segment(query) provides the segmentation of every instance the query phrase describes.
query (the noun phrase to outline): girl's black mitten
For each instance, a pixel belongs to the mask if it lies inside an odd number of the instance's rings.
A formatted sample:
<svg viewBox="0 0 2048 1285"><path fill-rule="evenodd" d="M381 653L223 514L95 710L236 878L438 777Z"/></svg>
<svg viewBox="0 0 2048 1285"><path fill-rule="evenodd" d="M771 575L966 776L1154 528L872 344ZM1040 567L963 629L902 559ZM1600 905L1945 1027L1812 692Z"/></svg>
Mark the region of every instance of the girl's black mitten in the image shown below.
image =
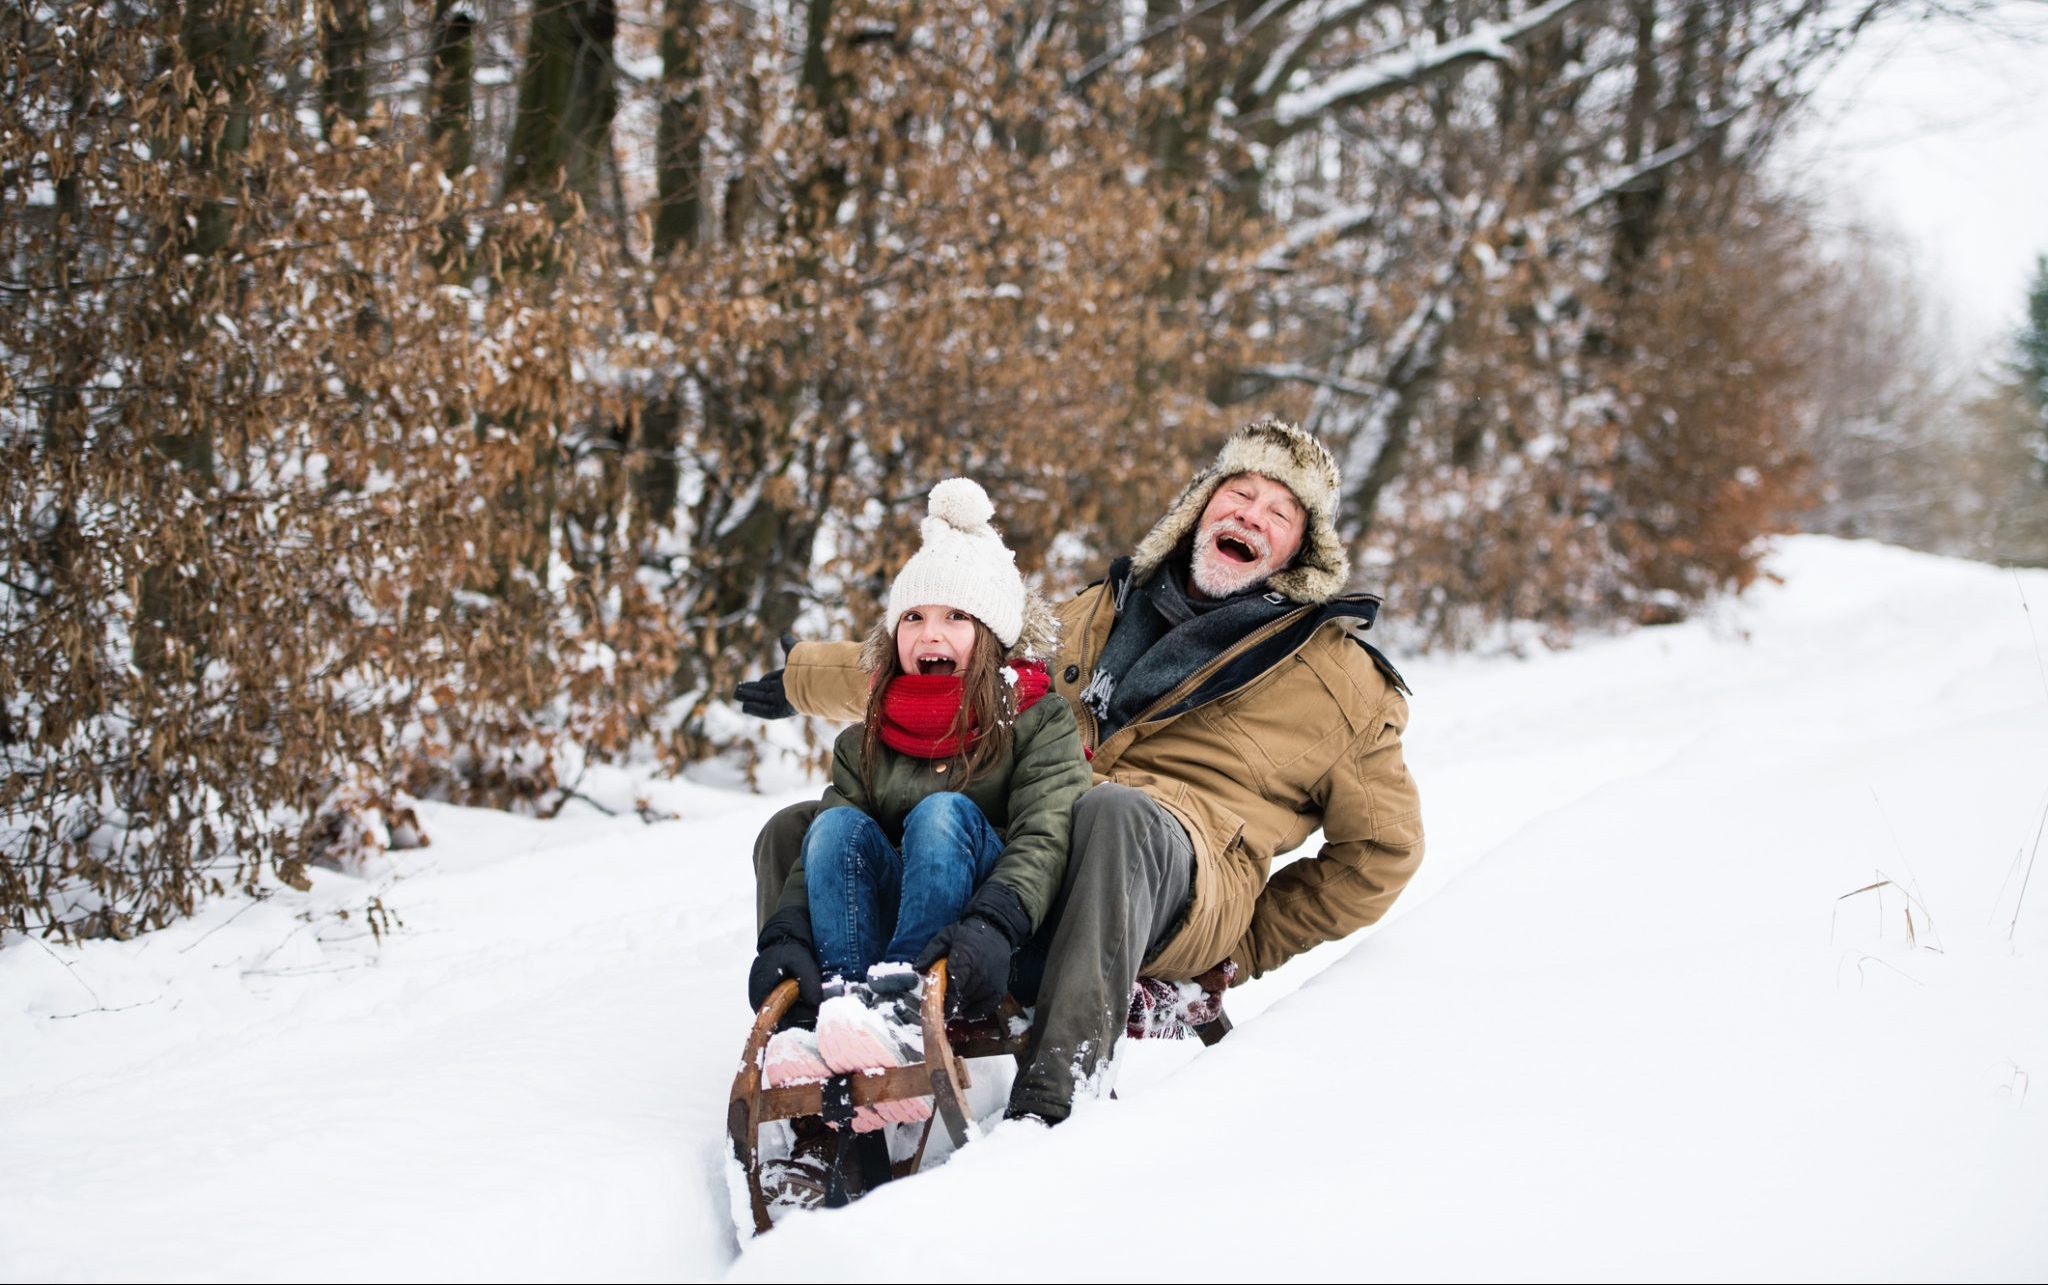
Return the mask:
<svg viewBox="0 0 2048 1285"><path fill-rule="evenodd" d="M804 907L792 906L777 911L764 924L757 942L757 955L749 973L748 994L751 1007L758 1011L779 983L787 977L798 981L801 1002L814 1007L820 1002L822 981L820 966L815 955L809 913Z"/></svg>
<svg viewBox="0 0 2048 1285"><path fill-rule="evenodd" d="M991 878L977 889L967 904L959 921L939 932L920 955L915 966L922 972L943 956L948 962L947 1006L949 1016L969 1018L992 1016L1008 988L1012 954L1032 932L1029 917L1017 894L1005 884Z"/></svg>

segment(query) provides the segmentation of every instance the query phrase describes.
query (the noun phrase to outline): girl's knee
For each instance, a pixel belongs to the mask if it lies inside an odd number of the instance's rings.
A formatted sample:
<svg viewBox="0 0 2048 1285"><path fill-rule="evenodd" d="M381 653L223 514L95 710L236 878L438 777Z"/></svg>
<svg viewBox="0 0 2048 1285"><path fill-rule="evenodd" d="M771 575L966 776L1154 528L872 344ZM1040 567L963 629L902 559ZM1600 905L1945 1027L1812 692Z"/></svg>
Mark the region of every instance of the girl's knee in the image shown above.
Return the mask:
<svg viewBox="0 0 2048 1285"><path fill-rule="evenodd" d="M875 826L874 820L858 809L842 806L824 810L816 816L805 835L803 846L803 856L807 870L822 862L839 863L850 859L865 829Z"/></svg>
<svg viewBox="0 0 2048 1285"><path fill-rule="evenodd" d="M907 836L913 829L935 826L956 827L981 818L979 807L965 795L955 792L941 792L930 795L913 807L905 817L904 827Z"/></svg>

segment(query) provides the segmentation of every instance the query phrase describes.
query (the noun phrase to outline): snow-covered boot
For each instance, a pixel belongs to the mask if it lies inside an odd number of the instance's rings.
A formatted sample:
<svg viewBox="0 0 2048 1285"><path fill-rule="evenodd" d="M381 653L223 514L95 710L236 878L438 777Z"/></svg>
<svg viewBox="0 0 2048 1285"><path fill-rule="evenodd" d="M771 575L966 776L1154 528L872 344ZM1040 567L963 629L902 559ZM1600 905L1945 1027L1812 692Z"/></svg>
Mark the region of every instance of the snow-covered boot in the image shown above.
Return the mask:
<svg viewBox="0 0 2048 1285"><path fill-rule="evenodd" d="M864 985L869 1006L895 1027L904 1032L903 1038L922 1048L924 977L909 963L881 962L869 967Z"/></svg>
<svg viewBox="0 0 2048 1285"><path fill-rule="evenodd" d="M765 1159L761 1163L762 1184L771 1208L813 1208L825 1203L830 1171L836 1154L836 1140L832 1132L814 1117L794 1120L791 1148L787 1156Z"/></svg>
<svg viewBox="0 0 2048 1285"><path fill-rule="evenodd" d="M1221 1018L1224 995L1236 974L1235 963L1228 960L1190 981L1168 981L1142 976L1135 981L1126 1021L1126 1037L1134 1039L1181 1039L1201 1034L1201 1029Z"/></svg>
<svg viewBox="0 0 2048 1285"><path fill-rule="evenodd" d="M820 1008L817 1029L819 1051L831 1072L848 1074L907 1065L923 1060L922 1031L918 1026L895 1023L864 1001L866 997L850 987L845 993L826 999ZM854 1129L866 1133L891 1122L908 1123L929 1119L932 1105L928 1097L855 1108Z"/></svg>
<svg viewBox="0 0 2048 1285"><path fill-rule="evenodd" d="M792 1027L778 1032L769 1039L763 1051L762 1084L770 1088L799 1083L821 1082L832 1073L820 1053L817 1033L813 1031Z"/></svg>
<svg viewBox="0 0 2048 1285"><path fill-rule="evenodd" d="M906 962L885 961L871 965L867 971L866 984L871 994L877 997L907 995L915 996L921 993L921 976L912 965Z"/></svg>

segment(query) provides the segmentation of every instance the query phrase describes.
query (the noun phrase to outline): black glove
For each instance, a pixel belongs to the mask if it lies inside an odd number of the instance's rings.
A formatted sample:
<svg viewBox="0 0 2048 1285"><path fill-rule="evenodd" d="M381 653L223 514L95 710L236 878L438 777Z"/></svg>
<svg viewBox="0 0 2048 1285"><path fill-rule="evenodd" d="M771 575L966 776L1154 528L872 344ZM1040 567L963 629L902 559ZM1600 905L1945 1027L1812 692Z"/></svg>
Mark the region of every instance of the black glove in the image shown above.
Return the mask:
<svg viewBox="0 0 2048 1285"><path fill-rule="evenodd" d="M792 716L797 712L787 699L784 684L784 670L778 669L758 678L740 683L734 688L734 696L744 713L764 719L780 719ZM794 635L786 633L780 639L785 658L798 640Z"/></svg>
<svg viewBox="0 0 2048 1285"><path fill-rule="evenodd" d="M787 699L784 686L784 670L778 669L760 677L736 685L734 695L743 713L765 719L780 719L792 716L797 712Z"/></svg>
<svg viewBox="0 0 2048 1285"><path fill-rule="evenodd" d="M757 955L749 973L748 994L751 1007L759 1011L779 982L792 977L798 982L800 1001L814 1008L821 1000L822 975L814 950L809 913L804 907L790 907L778 911L764 924L757 942Z"/></svg>
<svg viewBox="0 0 2048 1285"><path fill-rule="evenodd" d="M1029 918L1017 894L1004 883L991 879L975 891L958 922L940 931L918 957L915 967L922 972L943 956L948 962L947 1007L949 1017L973 1018L991 1016L1009 988L1011 956L1031 933Z"/></svg>

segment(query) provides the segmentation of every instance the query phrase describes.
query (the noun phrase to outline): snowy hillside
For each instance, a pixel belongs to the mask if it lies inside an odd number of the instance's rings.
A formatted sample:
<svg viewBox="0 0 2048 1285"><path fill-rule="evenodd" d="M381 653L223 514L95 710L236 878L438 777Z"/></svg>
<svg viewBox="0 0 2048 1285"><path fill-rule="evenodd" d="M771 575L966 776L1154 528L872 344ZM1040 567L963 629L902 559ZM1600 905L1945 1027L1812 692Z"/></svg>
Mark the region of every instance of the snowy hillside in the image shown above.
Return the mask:
<svg viewBox="0 0 2048 1285"><path fill-rule="evenodd" d="M678 814L655 824L578 807L552 824L436 806L421 809L434 844L366 880L319 873L313 893L226 904L143 940L66 949L11 938L0 957L0 1278L520 1279L1277 1278L2041 1278L2048 1263L2048 870L2034 870L2048 792L2048 577L1804 537L1769 563L1782 579L1697 621L1520 660L1400 661L1416 689L1409 749L1430 833L1424 872L1386 923L1231 995L1238 1031L1220 1046L1133 1045L1115 1103L1088 1104L1057 1132L1006 1124L935 1170L843 1211L801 1215L741 1250L729 1222L722 1126L725 1094L747 1021L742 982L751 947L750 840L763 817L808 785L763 798L702 785L601 779L594 795ZM361 910L373 895L395 919L379 948Z"/></svg>

